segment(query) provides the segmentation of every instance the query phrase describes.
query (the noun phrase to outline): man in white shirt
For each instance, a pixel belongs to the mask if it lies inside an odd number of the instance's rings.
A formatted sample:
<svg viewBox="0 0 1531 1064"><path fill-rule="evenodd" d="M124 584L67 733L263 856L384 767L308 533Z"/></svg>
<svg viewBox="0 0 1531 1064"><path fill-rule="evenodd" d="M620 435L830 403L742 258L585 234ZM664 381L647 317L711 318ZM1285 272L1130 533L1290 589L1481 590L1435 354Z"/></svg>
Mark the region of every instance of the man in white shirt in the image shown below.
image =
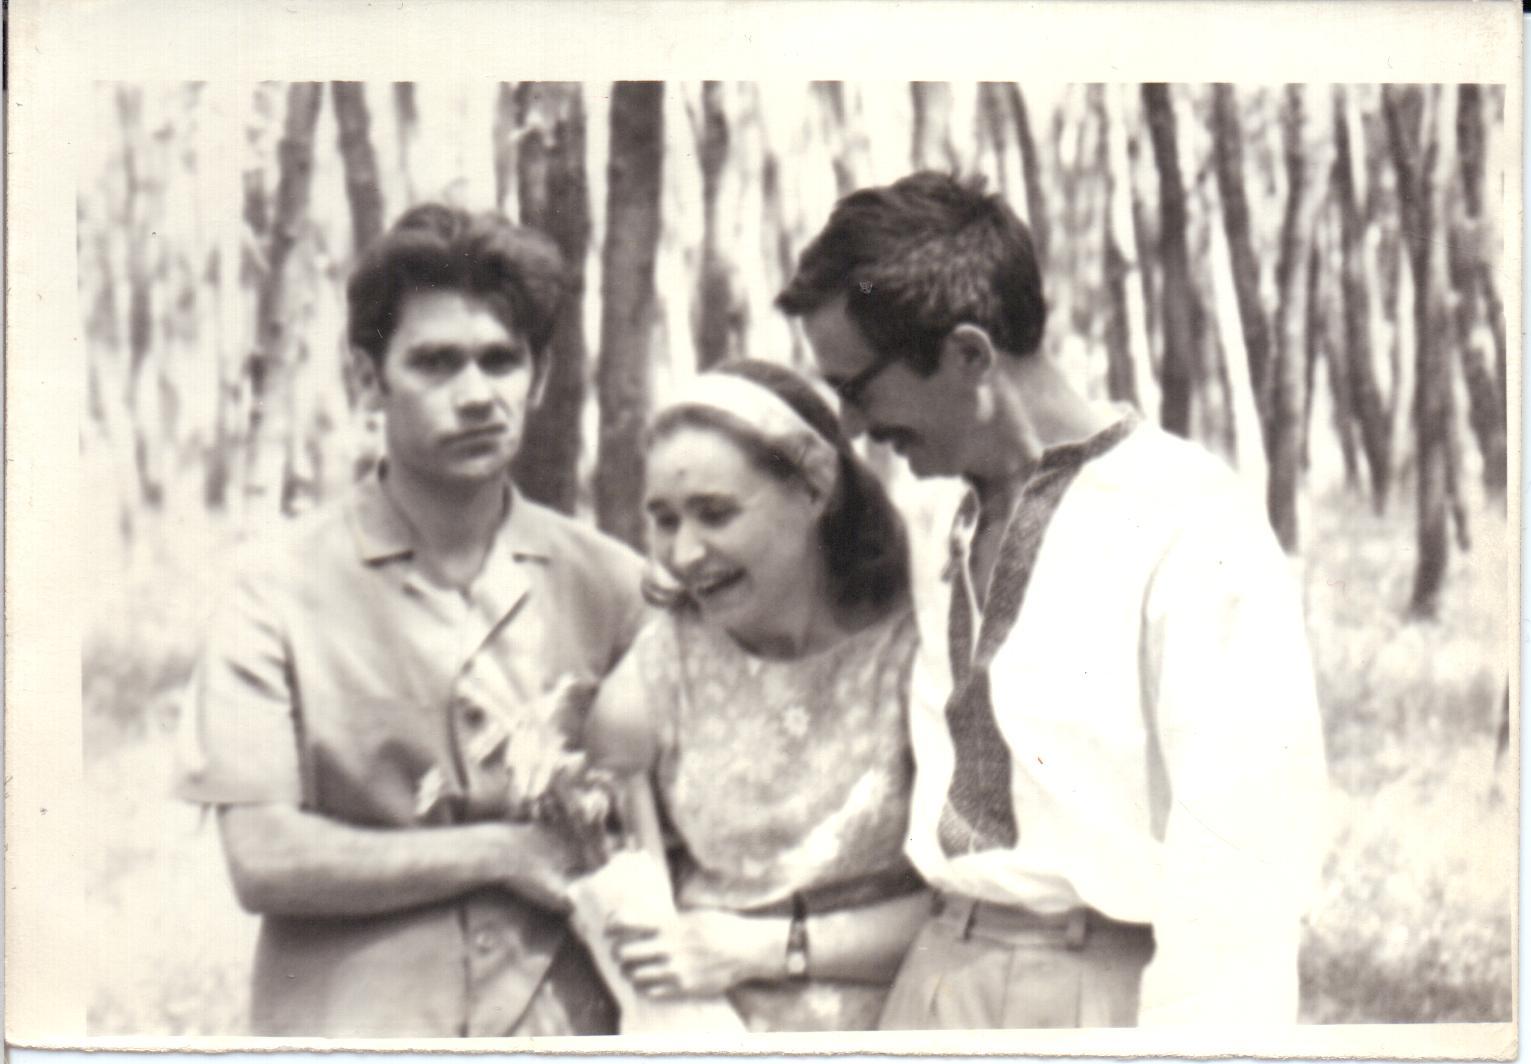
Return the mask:
<svg viewBox="0 0 1531 1064"><path fill-rule="evenodd" d="M975 183L927 172L843 198L777 304L802 319L822 375L839 394L847 427L893 445L918 476L961 476L970 488L953 522L947 571L916 591L922 637L909 722L917 763L908 855L937 892L936 911L903 962L882 1019L887 1028L995 1028L1192 1023L1295 1023L1300 915L1322 851L1318 820L1326 785L1318 713L1300 603L1265 515L1241 493L1231 469L1200 447L1080 395L1039 348L1047 311L1029 231L1004 202Z"/></svg>

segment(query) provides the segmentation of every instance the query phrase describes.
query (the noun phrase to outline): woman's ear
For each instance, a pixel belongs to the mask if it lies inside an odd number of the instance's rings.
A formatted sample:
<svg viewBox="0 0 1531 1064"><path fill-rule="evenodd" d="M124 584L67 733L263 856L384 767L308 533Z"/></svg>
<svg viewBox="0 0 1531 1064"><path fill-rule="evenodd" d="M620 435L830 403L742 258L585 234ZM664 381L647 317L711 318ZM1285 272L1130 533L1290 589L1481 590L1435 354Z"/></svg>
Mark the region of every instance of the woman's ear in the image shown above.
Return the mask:
<svg viewBox="0 0 1531 1064"><path fill-rule="evenodd" d="M839 456L833 449L825 447L808 447L800 461L804 490L810 502L815 520L820 518L826 510L838 479L841 474Z"/></svg>

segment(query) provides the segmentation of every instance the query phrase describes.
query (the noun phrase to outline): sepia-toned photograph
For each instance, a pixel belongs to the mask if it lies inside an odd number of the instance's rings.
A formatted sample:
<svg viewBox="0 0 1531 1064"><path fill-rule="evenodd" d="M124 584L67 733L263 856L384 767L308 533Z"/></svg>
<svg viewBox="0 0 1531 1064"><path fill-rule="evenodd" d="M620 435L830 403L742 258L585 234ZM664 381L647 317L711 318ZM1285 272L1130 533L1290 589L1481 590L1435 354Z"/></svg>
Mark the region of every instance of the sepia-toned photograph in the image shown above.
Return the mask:
<svg viewBox="0 0 1531 1064"><path fill-rule="evenodd" d="M984 78L486 79L93 76L80 82L70 168L47 176L73 190L72 407L54 415L77 427L78 732L73 938L84 1043L270 1039L375 1044L616 1036L737 1051L757 1035L918 1032L925 1050L980 1032L1341 1029L1353 1025L1511 1025L1516 1021L1520 770L1518 361L1522 144L1518 80L1079 79Z"/></svg>
<svg viewBox="0 0 1531 1064"><path fill-rule="evenodd" d="M80 302L89 376L81 439L100 601L83 644L86 778L96 836L85 902L98 931L90 1033L450 1036L638 1031L653 1023L788 1030L1134 1024L1142 1007L1332 1023L1510 1019L1515 810L1507 771L1506 335L1495 264L1507 214L1502 85L507 83L497 86L334 83L98 85L79 189ZM942 497L918 490L925 477L966 478Z"/></svg>

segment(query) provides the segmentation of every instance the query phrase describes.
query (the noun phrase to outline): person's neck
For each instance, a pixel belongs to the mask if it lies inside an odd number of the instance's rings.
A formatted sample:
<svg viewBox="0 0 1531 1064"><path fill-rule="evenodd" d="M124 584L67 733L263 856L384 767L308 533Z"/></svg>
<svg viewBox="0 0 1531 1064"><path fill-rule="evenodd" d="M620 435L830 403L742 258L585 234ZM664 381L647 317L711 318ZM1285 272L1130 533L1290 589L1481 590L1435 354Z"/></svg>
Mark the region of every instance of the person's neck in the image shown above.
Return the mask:
<svg viewBox="0 0 1531 1064"><path fill-rule="evenodd" d="M467 482L442 481L421 477L398 465L387 466L382 488L415 532L418 551L453 584L464 584L463 573L466 568L476 573L503 517L507 501L504 478Z"/></svg>
<svg viewBox="0 0 1531 1064"><path fill-rule="evenodd" d="M994 370L992 387L993 407L987 423L979 428L979 459L965 476L985 510L1008 510L1047 449L1086 440L1112 424L1112 417L1077 393L1054 363L1040 352L1019 359L1005 354Z"/></svg>
<svg viewBox="0 0 1531 1064"><path fill-rule="evenodd" d="M813 578L792 605L778 614L769 626L746 632L730 632L730 637L744 649L757 657L788 660L813 654L826 649L843 638L847 633L837 617L837 612L829 603L827 575L820 563Z"/></svg>

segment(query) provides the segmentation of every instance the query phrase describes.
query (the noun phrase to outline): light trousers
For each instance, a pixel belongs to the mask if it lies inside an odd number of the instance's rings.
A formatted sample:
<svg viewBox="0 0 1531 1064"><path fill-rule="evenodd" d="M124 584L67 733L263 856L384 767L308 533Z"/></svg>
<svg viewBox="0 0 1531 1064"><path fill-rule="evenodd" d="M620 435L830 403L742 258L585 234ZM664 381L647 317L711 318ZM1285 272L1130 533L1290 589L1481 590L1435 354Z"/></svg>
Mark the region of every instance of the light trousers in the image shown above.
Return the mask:
<svg viewBox="0 0 1531 1064"><path fill-rule="evenodd" d="M1030 917L1022 912L947 897L913 942L890 991L880 1022L881 1029L924 1030L1125 1027L1136 1026L1142 973L1154 953L1153 936L1149 926L1117 923L1080 909L1068 917Z"/></svg>

